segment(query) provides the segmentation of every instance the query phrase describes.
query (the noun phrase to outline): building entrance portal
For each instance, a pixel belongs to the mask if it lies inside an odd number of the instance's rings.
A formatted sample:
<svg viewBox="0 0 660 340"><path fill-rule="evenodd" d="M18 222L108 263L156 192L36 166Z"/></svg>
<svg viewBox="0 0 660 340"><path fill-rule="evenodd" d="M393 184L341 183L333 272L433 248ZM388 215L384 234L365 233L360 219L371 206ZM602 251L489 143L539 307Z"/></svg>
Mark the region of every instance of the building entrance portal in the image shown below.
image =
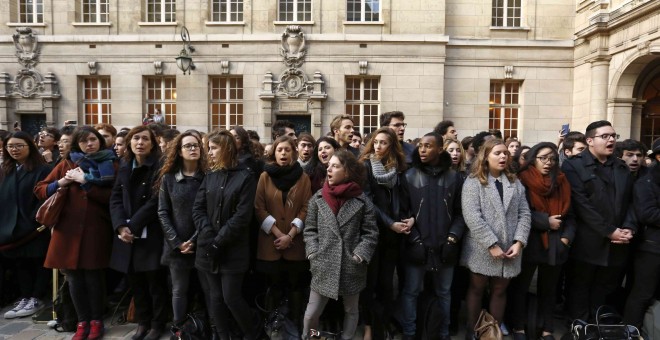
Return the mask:
<svg viewBox="0 0 660 340"><path fill-rule="evenodd" d="M46 114L21 114L20 116L21 130L26 132L33 136L37 134L40 131L47 126L46 119Z"/></svg>

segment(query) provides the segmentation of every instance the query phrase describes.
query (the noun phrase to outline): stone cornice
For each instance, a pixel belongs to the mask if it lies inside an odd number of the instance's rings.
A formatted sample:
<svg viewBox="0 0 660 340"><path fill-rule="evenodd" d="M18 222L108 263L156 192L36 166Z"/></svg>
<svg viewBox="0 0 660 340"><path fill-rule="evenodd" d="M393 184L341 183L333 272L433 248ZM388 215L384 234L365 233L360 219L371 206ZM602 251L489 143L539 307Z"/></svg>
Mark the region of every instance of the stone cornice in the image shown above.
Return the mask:
<svg viewBox="0 0 660 340"><path fill-rule="evenodd" d="M449 41L448 46L473 47L528 47L533 48L537 47L550 48L573 48L574 44L573 40L536 40L514 39L470 39L450 38Z"/></svg>
<svg viewBox="0 0 660 340"><path fill-rule="evenodd" d="M577 38L587 38L594 34L604 32L608 33L613 30L626 24L645 16L652 15L656 15L658 10L660 12L660 1L647 1L630 10L629 11L613 17L609 15L606 21L598 21L579 31L575 34ZM611 15L614 12L610 12Z"/></svg>

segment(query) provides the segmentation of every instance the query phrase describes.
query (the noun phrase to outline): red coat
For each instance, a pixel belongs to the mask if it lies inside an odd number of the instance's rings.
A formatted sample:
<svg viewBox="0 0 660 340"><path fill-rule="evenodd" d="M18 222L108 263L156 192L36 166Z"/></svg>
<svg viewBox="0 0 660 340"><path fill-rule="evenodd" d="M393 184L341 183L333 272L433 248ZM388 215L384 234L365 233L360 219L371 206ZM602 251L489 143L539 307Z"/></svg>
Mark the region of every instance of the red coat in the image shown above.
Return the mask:
<svg viewBox="0 0 660 340"><path fill-rule="evenodd" d="M44 266L48 268L67 269L100 269L108 267L111 252L113 233L109 209L109 202L112 186L103 187L92 184L87 191L82 188L80 184L74 182L69 185L66 204L60 216L60 220L53 229L51 239ZM57 165L45 179L37 184L34 191L39 199L47 199L47 185L62 178L68 170L75 168L75 164L69 160L64 160ZM115 161L115 171L119 165Z"/></svg>

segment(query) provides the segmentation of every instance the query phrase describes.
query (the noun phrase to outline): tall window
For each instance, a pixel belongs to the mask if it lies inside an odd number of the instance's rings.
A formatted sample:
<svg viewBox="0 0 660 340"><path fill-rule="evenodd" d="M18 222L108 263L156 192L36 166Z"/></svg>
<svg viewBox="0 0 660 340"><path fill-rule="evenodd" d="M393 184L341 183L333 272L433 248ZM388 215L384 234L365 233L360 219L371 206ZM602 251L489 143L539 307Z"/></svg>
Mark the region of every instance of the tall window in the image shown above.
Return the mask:
<svg viewBox="0 0 660 340"><path fill-rule="evenodd" d="M648 147L652 146L653 142L656 138L660 138L660 76L655 76L655 78L650 81L645 89L644 89L642 98L645 102L642 112L642 116L640 136L640 141Z"/></svg>
<svg viewBox="0 0 660 340"><path fill-rule="evenodd" d="M353 118L356 127L362 133L369 133L375 131L379 126L379 78L368 78L346 77L346 89L345 112Z"/></svg>
<svg viewBox="0 0 660 340"><path fill-rule="evenodd" d="M239 125L243 125L243 78L240 76L234 76L230 77L217 77L211 78L210 94L211 129L218 128L228 129L232 126Z"/></svg>
<svg viewBox="0 0 660 340"><path fill-rule="evenodd" d="M243 21L243 0L212 0L211 20L215 22L238 22Z"/></svg>
<svg viewBox="0 0 660 340"><path fill-rule="evenodd" d="M163 78L147 78L146 99L146 103L145 112L152 113L157 109L164 115L166 124L172 127L176 127L176 108L177 110L176 101L177 94L176 91L176 77L165 77Z"/></svg>
<svg viewBox="0 0 660 340"><path fill-rule="evenodd" d="M520 83L515 82L491 81L490 86L489 113L489 129L496 129L501 131L504 138L511 137L518 137L518 121L520 113Z"/></svg>
<svg viewBox="0 0 660 340"><path fill-rule="evenodd" d="M366 22L376 22L380 20L380 0L347 0L347 21Z"/></svg>
<svg viewBox="0 0 660 340"><path fill-rule="evenodd" d="M93 78L84 78L82 82L83 87L82 100L82 107L85 125L93 125L99 123L111 123L111 82L109 77L95 77Z"/></svg>
<svg viewBox="0 0 660 340"><path fill-rule="evenodd" d="M143 0L146 1L146 22L176 22L176 0Z"/></svg>
<svg viewBox="0 0 660 340"><path fill-rule="evenodd" d="M19 23L43 23L43 15L44 9L43 4L43 0L13 0L18 1L19 11Z"/></svg>
<svg viewBox="0 0 660 340"><path fill-rule="evenodd" d="M312 21L312 5L311 0L279 0L279 15L278 17L279 21Z"/></svg>
<svg viewBox="0 0 660 340"><path fill-rule="evenodd" d="M521 27L521 0L492 0L492 21L491 26L500 27Z"/></svg>
<svg viewBox="0 0 660 340"><path fill-rule="evenodd" d="M104 23L109 21L109 0L82 0L82 5L80 13L81 15L81 22L90 23Z"/></svg>

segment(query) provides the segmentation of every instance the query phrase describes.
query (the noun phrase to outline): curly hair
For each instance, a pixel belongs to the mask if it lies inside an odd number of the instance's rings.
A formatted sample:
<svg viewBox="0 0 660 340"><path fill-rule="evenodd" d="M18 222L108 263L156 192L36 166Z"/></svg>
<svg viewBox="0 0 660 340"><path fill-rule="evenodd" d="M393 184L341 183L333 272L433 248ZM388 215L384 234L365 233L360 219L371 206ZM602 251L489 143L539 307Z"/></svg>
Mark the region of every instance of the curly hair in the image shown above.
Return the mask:
<svg viewBox="0 0 660 340"><path fill-rule="evenodd" d="M198 144L198 148L200 155L199 159L197 161L197 169L203 171L204 171L207 163L206 154L202 146L202 141L197 132L195 131L188 130L175 137L164 156L164 161L154 185L155 188L160 188L160 184L164 175L170 173L175 173L182 169L184 160L181 152L183 145L183 139L186 137L192 137L196 139Z"/></svg>

